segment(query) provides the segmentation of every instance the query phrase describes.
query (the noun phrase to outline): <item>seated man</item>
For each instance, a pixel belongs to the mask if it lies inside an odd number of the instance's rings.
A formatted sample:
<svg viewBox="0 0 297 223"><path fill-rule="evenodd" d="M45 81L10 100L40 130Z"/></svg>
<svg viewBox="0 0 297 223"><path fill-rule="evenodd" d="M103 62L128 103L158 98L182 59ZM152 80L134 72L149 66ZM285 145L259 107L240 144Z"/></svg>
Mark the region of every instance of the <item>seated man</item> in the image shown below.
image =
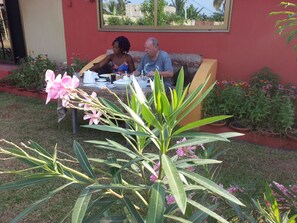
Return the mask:
<svg viewBox="0 0 297 223"><path fill-rule="evenodd" d="M153 37L151 37L146 40L145 45L145 51L146 53L142 59L138 67L134 72L135 75L138 76L142 73L146 76L152 78L153 78L155 70L158 70L161 77L163 77L164 83L166 88L166 92L171 86L171 79L173 76L173 69L171 60L167 52L163 51L159 49L159 43L157 39Z"/></svg>

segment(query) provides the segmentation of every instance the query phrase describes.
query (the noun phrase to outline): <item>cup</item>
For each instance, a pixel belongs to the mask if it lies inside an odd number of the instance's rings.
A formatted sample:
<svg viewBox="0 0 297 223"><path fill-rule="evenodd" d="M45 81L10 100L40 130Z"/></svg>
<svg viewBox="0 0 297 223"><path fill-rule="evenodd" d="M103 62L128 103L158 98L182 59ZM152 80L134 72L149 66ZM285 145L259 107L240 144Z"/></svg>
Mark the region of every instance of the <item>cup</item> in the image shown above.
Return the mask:
<svg viewBox="0 0 297 223"><path fill-rule="evenodd" d="M113 83L116 79L116 74L115 73L111 73L110 79L111 83L112 85Z"/></svg>
<svg viewBox="0 0 297 223"><path fill-rule="evenodd" d="M130 81L130 78L127 76L123 76L123 80L126 81Z"/></svg>
<svg viewBox="0 0 297 223"><path fill-rule="evenodd" d="M138 83L141 88L146 88L147 86L147 81L140 78L139 80L138 78Z"/></svg>

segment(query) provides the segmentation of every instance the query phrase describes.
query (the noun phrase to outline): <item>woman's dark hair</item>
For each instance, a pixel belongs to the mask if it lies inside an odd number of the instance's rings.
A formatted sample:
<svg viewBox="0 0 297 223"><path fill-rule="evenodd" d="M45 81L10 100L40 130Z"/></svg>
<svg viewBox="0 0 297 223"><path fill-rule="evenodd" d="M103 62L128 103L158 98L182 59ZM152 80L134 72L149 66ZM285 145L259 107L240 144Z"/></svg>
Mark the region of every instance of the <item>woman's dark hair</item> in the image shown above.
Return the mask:
<svg viewBox="0 0 297 223"><path fill-rule="evenodd" d="M122 53L128 53L130 49L130 43L128 39L124 36L120 36L116 38L112 43L113 46L115 42L118 42L119 48L120 49Z"/></svg>

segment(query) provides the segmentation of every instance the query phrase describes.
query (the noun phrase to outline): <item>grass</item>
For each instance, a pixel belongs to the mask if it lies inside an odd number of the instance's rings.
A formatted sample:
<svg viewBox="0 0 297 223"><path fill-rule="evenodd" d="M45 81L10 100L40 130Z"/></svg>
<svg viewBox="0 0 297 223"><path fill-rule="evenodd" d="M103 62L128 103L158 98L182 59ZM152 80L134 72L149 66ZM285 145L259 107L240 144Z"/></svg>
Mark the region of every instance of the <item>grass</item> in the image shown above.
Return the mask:
<svg viewBox="0 0 297 223"><path fill-rule="evenodd" d="M58 151L62 151L73 155L72 144L74 140L80 142L88 155L92 157L105 158L107 154L103 151L95 149L90 145L84 142L84 140L94 139L101 140L108 138L124 143L123 139L119 135L96 131L84 128L80 128L77 135L72 135L70 111L63 121L57 124L56 105L54 102L46 106L43 100L11 95L6 93L0 92L0 137L17 144L31 140L38 142L41 145L51 151L57 143ZM297 151L289 151L273 149L242 142L231 141L230 143L215 143L209 146L216 148L220 151L225 151L223 155L218 158L224 162L221 166L221 181L225 186L237 184L249 188L259 188L259 194L262 190L261 187L264 181L270 181L274 180L286 184L291 184L296 183L297 175ZM25 188L15 191L0 191L0 222L10 222L15 216L40 197L46 195L49 191L57 186L61 182L55 182L32 188ZM76 188L72 188L59 194L55 197L41 209L37 210L22 221L24 222L59 222L71 209L80 191ZM22 168L23 164L10 160L10 161L0 161L0 169L9 167L18 168ZM8 175L0 174L0 184L12 181L17 177L12 175ZM88 123L83 121L81 111L79 114L80 125ZM65 222L71 222L68 218Z"/></svg>

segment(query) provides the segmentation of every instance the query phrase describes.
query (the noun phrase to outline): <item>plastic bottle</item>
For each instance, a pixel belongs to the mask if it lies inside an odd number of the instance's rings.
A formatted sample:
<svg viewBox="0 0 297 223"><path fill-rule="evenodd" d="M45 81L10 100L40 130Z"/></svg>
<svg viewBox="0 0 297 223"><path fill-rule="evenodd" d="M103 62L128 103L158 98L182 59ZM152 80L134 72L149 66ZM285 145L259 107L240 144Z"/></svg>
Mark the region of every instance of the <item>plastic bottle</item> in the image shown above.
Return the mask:
<svg viewBox="0 0 297 223"><path fill-rule="evenodd" d="M141 79L143 79L144 75L144 71L142 69L141 71Z"/></svg>

